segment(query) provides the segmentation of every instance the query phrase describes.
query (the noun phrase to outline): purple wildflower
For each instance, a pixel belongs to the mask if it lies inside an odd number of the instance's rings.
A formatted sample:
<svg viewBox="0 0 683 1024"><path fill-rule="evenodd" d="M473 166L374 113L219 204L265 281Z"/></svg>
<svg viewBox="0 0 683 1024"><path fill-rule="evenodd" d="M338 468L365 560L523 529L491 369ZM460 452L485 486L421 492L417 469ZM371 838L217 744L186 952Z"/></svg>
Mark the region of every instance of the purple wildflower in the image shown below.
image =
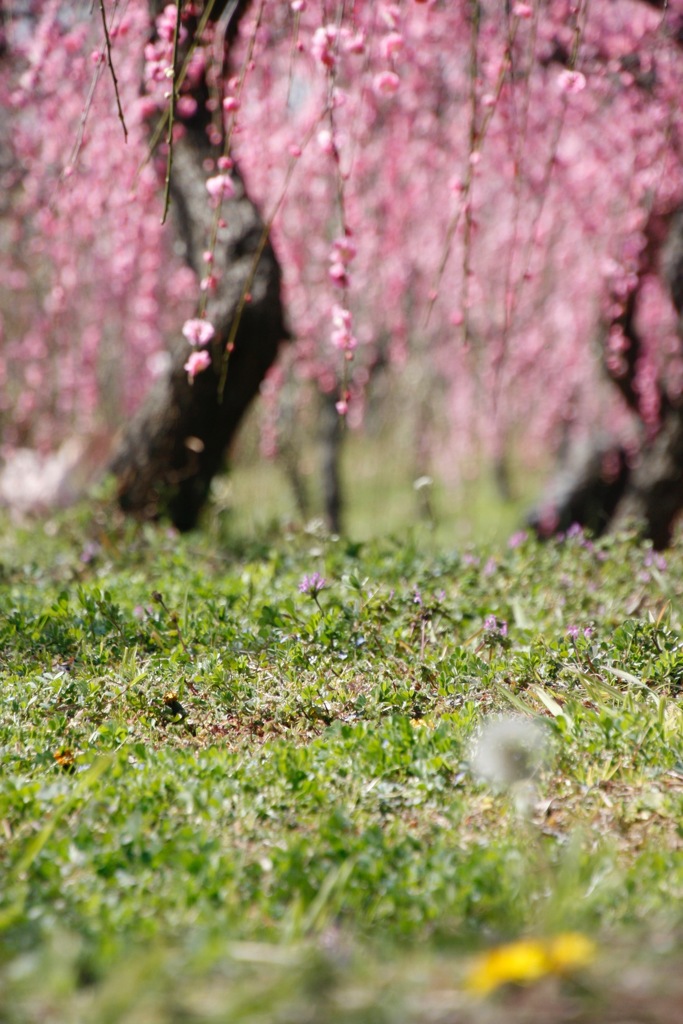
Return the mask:
<svg viewBox="0 0 683 1024"><path fill-rule="evenodd" d="M667 563L665 557L658 553L653 551L648 551L644 559L644 566L648 568L653 566L658 570L664 572L667 568Z"/></svg>
<svg viewBox="0 0 683 1024"><path fill-rule="evenodd" d="M305 575L302 579L299 585L299 589L301 593L309 595L315 599L320 591L325 588L327 581L317 571L309 575Z"/></svg>
<svg viewBox="0 0 683 1024"><path fill-rule="evenodd" d="M497 619L495 615L488 615L484 621L484 629L489 633L496 634L501 637L507 637L508 633L508 625L507 620Z"/></svg>

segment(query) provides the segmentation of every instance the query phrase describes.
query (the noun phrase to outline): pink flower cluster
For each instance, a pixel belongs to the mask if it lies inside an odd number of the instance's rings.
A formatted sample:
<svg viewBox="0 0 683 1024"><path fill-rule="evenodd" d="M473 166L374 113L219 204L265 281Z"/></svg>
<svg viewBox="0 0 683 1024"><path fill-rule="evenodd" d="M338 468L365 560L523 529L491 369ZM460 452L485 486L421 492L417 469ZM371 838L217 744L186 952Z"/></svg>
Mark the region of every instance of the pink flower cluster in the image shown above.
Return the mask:
<svg viewBox="0 0 683 1024"><path fill-rule="evenodd" d="M157 96L160 100L167 97L173 72L172 66L173 52L173 44L177 19L177 10L174 4L168 4L156 19L156 39L146 44L144 50L145 63L144 72L145 78L150 94ZM181 25L178 30L179 36L179 42L183 42L187 35L186 29ZM159 84L163 89L158 89Z"/></svg>
<svg viewBox="0 0 683 1024"><path fill-rule="evenodd" d="M329 257L330 266L328 274L331 280L335 285L341 288L347 287L349 282L349 267L357 252L357 247L349 235L335 239Z"/></svg>
<svg viewBox="0 0 683 1024"><path fill-rule="evenodd" d="M187 341L194 346L207 346L215 336L215 328L208 320L200 318L194 318L186 321L183 325L182 332ZM191 382L200 373L206 370L211 364L211 356L205 347L200 350L192 352L183 366Z"/></svg>
<svg viewBox="0 0 683 1024"><path fill-rule="evenodd" d="M352 330L352 315L350 311L338 305L334 305L332 311L332 322L333 328L331 334L331 342L335 349L344 352L347 359L351 358L353 352L357 346L357 340L354 336Z"/></svg>
<svg viewBox="0 0 683 1024"><path fill-rule="evenodd" d="M315 29L310 40L310 52L314 59L326 69L330 70L338 65L341 53L359 55L365 53L365 33L361 30L353 30L345 25L339 26L335 23L330 23Z"/></svg>

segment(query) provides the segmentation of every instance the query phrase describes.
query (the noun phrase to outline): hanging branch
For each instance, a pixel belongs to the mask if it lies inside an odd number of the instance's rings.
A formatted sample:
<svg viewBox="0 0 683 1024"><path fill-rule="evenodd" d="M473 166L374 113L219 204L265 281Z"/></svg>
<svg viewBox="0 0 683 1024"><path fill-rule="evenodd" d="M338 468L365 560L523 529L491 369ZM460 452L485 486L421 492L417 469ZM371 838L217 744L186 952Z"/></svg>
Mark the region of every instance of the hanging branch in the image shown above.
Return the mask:
<svg viewBox="0 0 683 1024"><path fill-rule="evenodd" d="M104 6L104 0L101 0L99 5L105 40L108 67L109 67L114 87L118 116L122 126L125 141L128 142L128 132L124 117L118 86L118 82L113 63L112 56L111 40L107 24Z"/></svg>
<svg viewBox="0 0 683 1024"><path fill-rule="evenodd" d="M168 148L166 171L164 189L163 210L161 223L165 225L170 205L170 189L173 158L173 133L175 121L175 112L177 95L176 78L181 12L181 0L176 0L176 18L174 30L172 63L170 68L171 74L171 89L168 116L167 144Z"/></svg>

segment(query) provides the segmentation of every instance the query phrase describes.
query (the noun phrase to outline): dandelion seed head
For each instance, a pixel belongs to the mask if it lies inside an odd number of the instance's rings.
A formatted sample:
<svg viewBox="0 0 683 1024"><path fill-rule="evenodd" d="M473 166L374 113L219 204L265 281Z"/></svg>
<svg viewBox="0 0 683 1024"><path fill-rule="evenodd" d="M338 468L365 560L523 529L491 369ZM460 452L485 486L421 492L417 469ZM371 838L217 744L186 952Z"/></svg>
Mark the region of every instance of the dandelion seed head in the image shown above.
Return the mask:
<svg viewBox="0 0 683 1024"><path fill-rule="evenodd" d="M548 739L546 731L541 725L520 717L505 717L486 722L476 742L471 755L471 766L474 773L497 789L507 789L534 776L542 764L547 751Z"/></svg>

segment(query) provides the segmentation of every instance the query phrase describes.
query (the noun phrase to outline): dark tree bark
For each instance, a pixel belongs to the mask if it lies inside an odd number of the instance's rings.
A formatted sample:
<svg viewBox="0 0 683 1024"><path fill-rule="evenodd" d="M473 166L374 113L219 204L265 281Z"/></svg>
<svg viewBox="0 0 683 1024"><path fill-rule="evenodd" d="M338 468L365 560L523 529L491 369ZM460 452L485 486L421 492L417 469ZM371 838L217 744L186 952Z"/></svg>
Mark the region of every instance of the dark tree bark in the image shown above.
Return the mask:
<svg viewBox="0 0 683 1024"><path fill-rule="evenodd" d="M528 517L528 523L541 538L565 532L572 524L578 524L594 535L599 536L607 529L624 495L629 477L629 468L625 451L618 446L596 443L573 452L557 475L542 502Z"/></svg>
<svg viewBox="0 0 683 1024"><path fill-rule="evenodd" d="M212 344L212 366L190 382L183 366L191 350L179 331L171 343L169 371L155 386L144 405L128 427L112 463L122 509L146 519L169 515L175 526L184 531L195 526L214 475L221 469L227 450L246 411L287 334L280 295L280 268L265 234L263 222L247 194L237 168L232 172L237 195L222 206L226 226L218 229L213 268L219 282L207 301L206 315L217 331ZM210 204L205 181L217 172L215 163L223 148L211 144L207 132L211 119L208 88L203 80L191 93L198 105L196 115L182 123L183 135L174 143L171 191L174 218L188 264L200 275L215 216ZM229 5L221 0L214 5L212 18L229 17L226 38L229 45L248 2ZM233 351L226 357L226 345L237 322ZM153 13L164 5L160 0L149 0Z"/></svg>
<svg viewBox="0 0 683 1024"><path fill-rule="evenodd" d="M322 446L322 464L321 469L324 507L327 524L332 534L339 534L342 529L343 503L343 490L341 476L341 458L344 430L344 421L337 411L335 393L321 395L320 428L320 435Z"/></svg>
<svg viewBox="0 0 683 1024"><path fill-rule="evenodd" d="M670 544L676 522L683 509L683 404L680 399L675 403L668 400L662 387L662 407L661 426L655 438L644 446L631 474L624 498L617 510L616 521L636 520L644 524L645 535L652 540L654 546L660 550ZM661 258L661 272L678 314L678 335L683 343L683 207L673 216Z"/></svg>

